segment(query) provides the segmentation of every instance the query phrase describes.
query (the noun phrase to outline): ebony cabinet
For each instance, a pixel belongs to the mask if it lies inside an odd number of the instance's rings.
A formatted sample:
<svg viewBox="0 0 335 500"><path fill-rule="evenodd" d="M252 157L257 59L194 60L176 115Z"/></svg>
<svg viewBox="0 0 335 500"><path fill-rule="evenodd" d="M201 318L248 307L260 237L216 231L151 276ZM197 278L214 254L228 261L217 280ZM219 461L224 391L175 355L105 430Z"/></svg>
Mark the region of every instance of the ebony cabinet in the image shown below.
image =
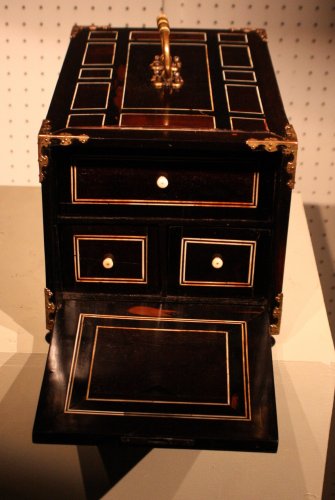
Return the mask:
<svg viewBox="0 0 335 500"><path fill-rule="evenodd" d="M297 145L296 136L285 115L267 47L266 33L262 30L170 30L163 16L159 21L159 30L100 27L75 27L50 107L39 134L39 160L43 199L46 271L46 314L51 343L33 433L35 442L72 443L106 443L174 447L275 451L277 446L277 426L270 336L279 333L282 302L282 286L291 191L294 185Z"/></svg>

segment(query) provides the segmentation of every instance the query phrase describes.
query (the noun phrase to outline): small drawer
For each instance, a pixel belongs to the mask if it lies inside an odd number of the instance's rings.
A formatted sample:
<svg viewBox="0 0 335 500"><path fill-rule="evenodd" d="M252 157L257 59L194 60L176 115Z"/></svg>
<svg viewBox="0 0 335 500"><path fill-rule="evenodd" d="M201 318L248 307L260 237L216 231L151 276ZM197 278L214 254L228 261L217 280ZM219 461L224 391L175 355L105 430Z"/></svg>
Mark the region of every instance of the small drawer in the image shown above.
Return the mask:
<svg viewBox="0 0 335 500"><path fill-rule="evenodd" d="M75 277L76 282L113 283L136 284L145 284L148 282L147 269L147 236L117 235L100 235L74 234L73 239L74 255Z"/></svg>
<svg viewBox="0 0 335 500"><path fill-rule="evenodd" d="M194 226L182 227L176 226L170 228L170 248L168 273L169 277L169 288L172 293L185 295L231 297L251 297L264 295L270 279L271 249L271 232L264 229L258 229ZM178 264L174 270L174 262Z"/></svg>
<svg viewBox="0 0 335 500"><path fill-rule="evenodd" d="M155 289L157 282L157 270L152 263L154 255L157 251L157 244L156 229L142 226L92 225L88 226L82 225L64 225L60 226L61 260L63 283L64 287L69 290L83 290L95 292L112 292L139 293Z"/></svg>
<svg viewBox="0 0 335 500"><path fill-rule="evenodd" d="M181 243L180 274L179 281L182 286L230 287L249 288L253 287L254 281L257 242L253 240L241 240L206 238L199 238L183 237Z"/></svg>

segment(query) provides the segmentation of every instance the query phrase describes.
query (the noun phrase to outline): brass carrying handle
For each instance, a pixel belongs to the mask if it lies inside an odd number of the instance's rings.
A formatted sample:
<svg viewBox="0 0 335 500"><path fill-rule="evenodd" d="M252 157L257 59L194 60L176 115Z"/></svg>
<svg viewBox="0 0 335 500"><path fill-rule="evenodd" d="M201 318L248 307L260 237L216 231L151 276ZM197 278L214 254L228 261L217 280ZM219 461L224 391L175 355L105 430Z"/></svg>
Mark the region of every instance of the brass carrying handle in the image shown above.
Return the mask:
<svg viewBox="0 0 335 500"><path fill-rule="evenodd" d="M157 24L160 36L161 41L162 53L164 64L165 78L169 80L172 75L171 65L170 44L170 29L168 20L166 15L163 14L157 17Z"/></svg>
<svg viewBox="0 0 335 500"><path fill-rule="evenodd" d="M180 89L184 83L180 73L180 69L182 65L179 57L177 56L172 57L170 53L170 29L168 20L166 15L162 14L157 18L157 24L161 41L162 55L156 55L150 66L153 73L151 80L153 86L157 89L167 89L171 92Z"/></svg>

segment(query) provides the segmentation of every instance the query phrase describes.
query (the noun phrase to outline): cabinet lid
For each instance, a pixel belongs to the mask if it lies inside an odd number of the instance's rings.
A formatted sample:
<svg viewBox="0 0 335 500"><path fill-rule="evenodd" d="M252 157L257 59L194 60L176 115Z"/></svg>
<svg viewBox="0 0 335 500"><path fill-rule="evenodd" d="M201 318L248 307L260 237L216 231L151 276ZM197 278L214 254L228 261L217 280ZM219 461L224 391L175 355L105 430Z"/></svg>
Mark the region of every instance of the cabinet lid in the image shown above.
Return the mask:
<svg viewBox="0 0 335 500"><path fill-rule="evenodd" d="M76 136L85 135L93 139L161 138L167 140L180 137L223 142L240 140L255 133L261 136L285 137L287 122L267 46L265 30L170 30L168 46L173 67L172 78L178 77L181 83L168 85L157 83L161 76L161 38L158 30L102 27L82 27L74 26L69 47L47 117L50 132L54 134L66 133Z"/></svg>
<svg viewBox="0 0 335 500"><path fill-rule="evenodd" d="M206 449L224 449L266 451L275 451L277 447L277 427L268 316L262 307L220 306L192 304L94 301L66 299L58 308L35 422L33 438L35 442L90 444L111 443L139 444L149 446Z"/></svg>

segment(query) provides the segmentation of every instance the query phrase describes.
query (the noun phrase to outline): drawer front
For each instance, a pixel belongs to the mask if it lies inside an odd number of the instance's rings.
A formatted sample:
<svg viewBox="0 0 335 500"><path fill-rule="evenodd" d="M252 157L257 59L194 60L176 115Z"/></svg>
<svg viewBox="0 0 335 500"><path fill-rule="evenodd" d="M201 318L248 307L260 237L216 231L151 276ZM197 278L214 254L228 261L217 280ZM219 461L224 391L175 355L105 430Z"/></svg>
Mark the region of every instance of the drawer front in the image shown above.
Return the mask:
<svg viewBox="0 0 335 500"><path fill-rule="evenodd" d="M121 226L96 224L91 226L79 225L61 225L60 230L60 245L63 286L68 290L79 291L134 293L164 293L191 296L209 295L227 297L245 296L250 297L263 295L268 287L271 257L270 232L265 230L236 229L217 227L198 227L167 226L163 229L156 226Z"/></svg>
<svg viewBox="0 0 335 500"><path fill-rule="evenodd" d="M264 294L268 284L271 254L270 233L265 230L233 229L228 228L171 228L170 243L170 255L169 264L175 260L179 262L178 276L170 266L169 273L171 275L170 286L174 292L186 295L199 295L203 294L221 296L251 296Z"/></svg>
<svg viewBox="0 0 335 500"><path fill-rule="evenodd" d="M59 171L59 196L62 211L75 214L90 214L99 216L107 214L116 214L131 217L163 216L184 217L226 217L238 219L242 218L266 220L272 217L274 180L274 170L272 164L263 168L254 160L239 162L202 161L152 160L138 160L86 158L81 159L73 158L70 167Z"/></svg>
<svg viewBox="0 0 335 500"><path fill-rule="evenodd" d="M155 246L156 242L155 231L146 227L124 226L81 226L65 226L60 229L62 271L64 285L71 289L99 291L117 290L119 286L127 293L137 288L140 293L145 289L156 286L156 272L149 262L153 259L152 254L156 252Z"/></svg>
<svg viewBox="0 0 335 500"><path fill-rule="evenodd" d="M74 254L75 278L76 282L119 283L134 283L145 284L148 282L147 269L147 235L130 236L118 235L101 235L75 234L73 238Z"/></svg>
<svg viewBox="0 0 335 500"><path fill-rule="evenodd" d="M257 241L207 238L192 238L184 237L181 242L181 251L179 283L183 286L203 286L226 287L235 287L252 288L254 283L256 253Z"/></svg>
<svg viewBox="0 0 335 500"><path fill-rule="evenodd" d="M76 167L76 165L71 167L71 201L75 204L157 205L174 206L188 206L234 208L257 208L259 201L259 173L254 171L235 172L210 170L207 165L203 165L201 171L190 169L178 169L165 168L158 164L151 168L127 166L123 168Z"/></svg>

